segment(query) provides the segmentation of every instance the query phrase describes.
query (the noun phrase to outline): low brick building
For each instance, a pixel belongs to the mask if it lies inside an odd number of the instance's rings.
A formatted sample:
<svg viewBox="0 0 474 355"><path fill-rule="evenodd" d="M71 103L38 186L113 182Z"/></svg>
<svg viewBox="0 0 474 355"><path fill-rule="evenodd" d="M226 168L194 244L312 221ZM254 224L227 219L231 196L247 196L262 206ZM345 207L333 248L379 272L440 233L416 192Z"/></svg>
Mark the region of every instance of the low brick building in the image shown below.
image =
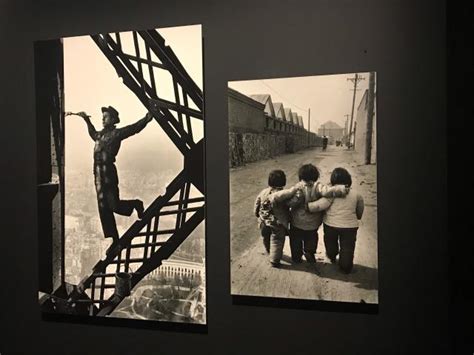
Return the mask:
<svg viewBox="0 0 474 355"><path fill-rule="evenodd" d="M228 98L229 130L233 132L250 132L263 133L266 127L266 122L264 113L265 105L250 98L230 88L228 90Z"/></svg>
<svg viewBox="0 0 474 355"><path fill-rule="evenodd" d="M270 158L281 154L290 153L312 146L322 146L322 139L317 134L307 131L304 127L302 117L293 112L281 103L273 103L270 95L266 94L246 96L239 92L229 88L228 93L229 149L229 163L231 167L242 165L246 163Z"/></svg>

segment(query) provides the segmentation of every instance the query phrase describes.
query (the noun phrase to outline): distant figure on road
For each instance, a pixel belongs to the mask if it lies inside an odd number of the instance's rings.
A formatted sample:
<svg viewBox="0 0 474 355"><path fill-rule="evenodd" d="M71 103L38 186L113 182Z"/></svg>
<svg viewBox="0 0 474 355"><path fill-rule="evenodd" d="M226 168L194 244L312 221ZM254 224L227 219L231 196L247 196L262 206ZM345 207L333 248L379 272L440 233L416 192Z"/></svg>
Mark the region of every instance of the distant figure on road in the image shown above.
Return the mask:
<svg viewBox="0 0 474 355"><path fill-rule="evenodd" d="M281 170L274 170L270 172L268 179L268 187L260 192L255 201L254 214L258 219L259 227L263 241L264 247L266 251L270 256L270 264L274 267L278 267L282 258L285 239L288 230L289 220L289 208L290 204L286 202L297 193L295 188L283 190L286 184L286 174Z"/></svg>
<svg viewBox="0 0 474 355"><path fill-rule="evenodd" d="M129 137L138 133L146 127L153 117L150 113L135 123L125 127L120 128L116 128L116 124L120 122L118 111L111 106L101 108L103 116L102 120L103 128L101 131L97 131L91 122L90 116L83 112L73 113L69 112L65 115L77 115L83 118L87 125L89 135L95 143L94 150L94 170L95 186L97 195L99 214L103 230L104 236L113 238L114 244L119 238L114 213L122 215L129 216L136 210L138 218L142 219L144 210L143 202L139 199L131 200L121 200L119 196L118 177L115 162L122 141Z"/></svg>
<svg viewBox="0 0 474 355"><path fill-rule="evenodd" d="M325 150L326 150L328 143L328 138L327 136L323 136L323 140L322 145L323 143L322 149Z"/></svg>
<svg viewBox="0 0 474 355"><path fill-rule="evenodd" d="M331 262L335 264L337 255L339 254L339 267L345 273L350 273L353 267L353 262L357 233L359 225L359 221L362 217L364 209L364 201L362 196L352 189L349 192L344 198L332 199L323 198L317 201L307 203L307 210L314 213L319 213L326 210L323 220L324 226L324 242L327 255ZM350 174L345 168L335 168L331 175L331 184L334 186L340 186L351 187L352 183L352 179Z"/></svg>

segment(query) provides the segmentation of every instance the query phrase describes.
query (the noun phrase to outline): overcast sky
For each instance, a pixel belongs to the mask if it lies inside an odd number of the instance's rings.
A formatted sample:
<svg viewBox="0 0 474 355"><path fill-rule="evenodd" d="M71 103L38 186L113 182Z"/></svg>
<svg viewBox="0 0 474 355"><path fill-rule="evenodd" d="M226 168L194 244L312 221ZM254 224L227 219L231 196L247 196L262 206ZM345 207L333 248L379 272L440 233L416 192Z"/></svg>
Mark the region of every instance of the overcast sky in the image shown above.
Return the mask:
<svg viewBox="0 0 474 355"><path fill-rule="evenodd" d="M89 36L64 38L65 111L84 111L92 116L92 121L98 131L102 129L101 118L101 107L111 105L119 111L121 121L118 127L130 124L145 116L146 109L131 91L124 85L112 66ZM131 137L123 143L117 159L118 170L130 168L142 157L159 167L176 164L182 165L181 155L157 123L153 121L139 134ZM195 82L202 90L202 38L200 25L159 29L158 31L165 39ZM67 116L65 125L66 131L66 159L67 169L81 169L92 166L92 156L93 142L88 136L86 126L82 119L76 116ZM158 90L158 95L162 98L175 101L171 77L166 71L156 70L156 79ZM134 50L131 32L123 32L122 37L122 45L126 53L134 54ZM193 126L193 132L196 138L201 138L203 133L202 120Z"/></svg>
<svg viewBox="0 0 474 355"><path fill-rule="evenodd" d="M308 108L310 108L311 125L310 130L316 132L320 125L330 120L336 122L343 128L346 118L344 115L351 113L353 93L353 83L347 79L355 76L354 72L347 74L310 76L302 77L229 82L229 87L238 91L245 95L260 94L270 94L273 102L281 102L285 106L296 112L303 117L304 125L307 129L308 115ZM359 73L366 79L359 82L356 97L355 112L364 92L368 87L369 73Z"/></svg>

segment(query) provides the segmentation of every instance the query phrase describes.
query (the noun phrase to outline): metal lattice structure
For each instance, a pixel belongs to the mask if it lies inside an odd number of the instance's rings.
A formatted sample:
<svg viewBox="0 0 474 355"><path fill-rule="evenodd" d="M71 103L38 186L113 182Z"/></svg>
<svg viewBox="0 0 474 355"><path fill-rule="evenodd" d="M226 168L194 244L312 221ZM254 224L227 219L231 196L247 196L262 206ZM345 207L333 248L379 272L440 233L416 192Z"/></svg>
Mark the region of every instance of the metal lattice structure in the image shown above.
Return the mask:
<svg viewBox="0 0 474 355"><path fill-rule="evenodd" d="M88 306L76 309L87 309L87 314L103 316L110 314L124 298L114 292L116 285L116 274L122 272L130 274L132 288L149 273L161 265L162 260L169 258L180 245L196 228L205 219L204 164L204 145L203 138L196 143L192 128L192 120L200 120L203 124L204 114L203 93L188 74L172 50L156 30L130 32L135 52L127 53L122 45L122 33L92 35L91 37L112 65L123 82L137 97L158 123L184 157L184 168L168 185L164 194L158 197L145 211L143 218L134 222L121 237L118 244L107 252L106 258L95 265L91 274L83 279L68 296L68 304ZM158 96L157 86L163 84L157 80L159 70L171 75L175 101L166 100ZM167 224L160 223L163 218L167 218ZM174 222L170 229L170 217Z"/></svg>

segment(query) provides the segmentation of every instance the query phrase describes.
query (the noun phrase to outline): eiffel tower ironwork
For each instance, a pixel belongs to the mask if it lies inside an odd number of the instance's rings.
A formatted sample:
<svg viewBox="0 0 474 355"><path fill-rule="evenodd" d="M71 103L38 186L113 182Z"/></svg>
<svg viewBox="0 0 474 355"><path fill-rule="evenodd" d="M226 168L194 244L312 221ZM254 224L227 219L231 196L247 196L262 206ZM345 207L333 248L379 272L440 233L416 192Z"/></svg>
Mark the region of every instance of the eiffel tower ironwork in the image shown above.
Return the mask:
<svg viewBox="0 0 474 355"><path fill-rule="evenodd" d="M204 154L204 137L196 142L193 132L193 120L198 120L202 125L204 118L204 104L203 93L187 72L165 40L156 30L145 30L128 33L100 34L90 36L114 68L117 74L141 102L146 109L153 114L155 120L172 141L184 158L184 166L181 172L169 183L164 194L157 197L145 211L143 219L135 221L120 238L118 244L111 247L104 259L97 262L90 275L86 276L77 286L70 286L65 298L68 309L74 309L76 313L103 316L109 315L126 296L114 292L116 288L117 276L123 273L129 275L131 288L137 285L146 275L160 266L162 261L170 257L187 237L195 230L205 217ZM174 94L174 101L166 100L158 95L159 85L164 84L158 80L157 72L161 70L170 75ZM130 54L122 44L124 35L131 36L134 50ZM164 217L168 218L168 224L159 223ZM173 227L169 227L169 218L174 219Z"/></svg>

